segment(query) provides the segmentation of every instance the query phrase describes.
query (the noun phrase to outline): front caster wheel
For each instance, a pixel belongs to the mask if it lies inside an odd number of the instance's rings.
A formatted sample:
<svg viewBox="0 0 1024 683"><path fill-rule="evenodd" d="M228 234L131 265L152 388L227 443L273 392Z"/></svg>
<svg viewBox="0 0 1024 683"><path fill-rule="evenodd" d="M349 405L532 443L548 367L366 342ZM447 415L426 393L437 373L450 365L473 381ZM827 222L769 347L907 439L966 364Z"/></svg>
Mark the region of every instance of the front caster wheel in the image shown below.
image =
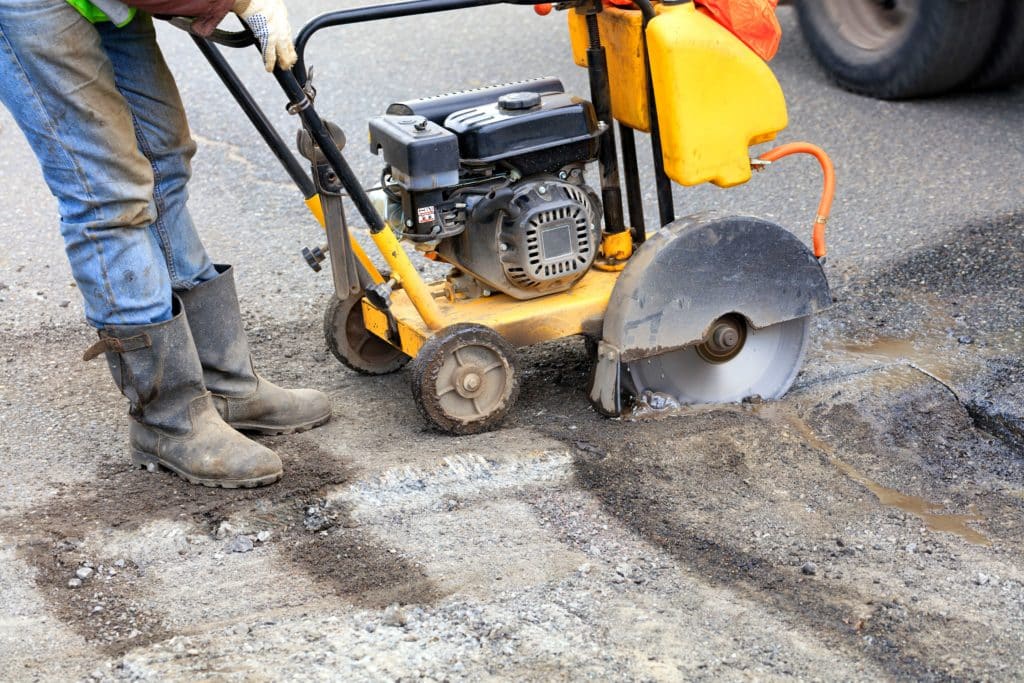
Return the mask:
<svg viewBox="0 0 1024 683"><path fill-rule="evenodd" d="M342 300L333 295L325 312L324 326L325 338L328 347L333 354L342 364L359 373L369 375L382 375L392 373L400 369L410 360L408 356L367 330L364 323L361 294Z"/></svg>
<svg viewBox="0 0 1024 683"><path fill-rule="evenodd" d="M506 416L514 404L519 392L514 350L505 339L485 326L473 324L456 324L438 332L426 342L410 366L411 389L417 407L430 422L442 431L460 435L480 433L496 427Z"/></svg>

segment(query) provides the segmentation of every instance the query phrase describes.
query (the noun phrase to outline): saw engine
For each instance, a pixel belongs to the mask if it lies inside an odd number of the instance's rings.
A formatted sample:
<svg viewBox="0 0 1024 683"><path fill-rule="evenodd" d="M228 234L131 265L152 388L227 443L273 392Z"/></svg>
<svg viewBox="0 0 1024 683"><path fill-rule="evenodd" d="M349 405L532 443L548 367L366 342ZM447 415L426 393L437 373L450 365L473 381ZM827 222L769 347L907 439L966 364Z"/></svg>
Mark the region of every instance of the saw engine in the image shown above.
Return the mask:
<svg viewBox="0 0 1024 683"><path fill-rule="evenodd" d="M370 151L382 154L385 165L381 183L387 205L385 217L390 227L425 251L454 266L446 289L450 298L471 298L498 291L523 300L567 290L588 272L597 255L601 237L601 205L598 193L585 183L585 167L597 159L598 141L603 129L590 102L567 94L557 79L541 79L392 104L385 115L370 120Z"/></svg>

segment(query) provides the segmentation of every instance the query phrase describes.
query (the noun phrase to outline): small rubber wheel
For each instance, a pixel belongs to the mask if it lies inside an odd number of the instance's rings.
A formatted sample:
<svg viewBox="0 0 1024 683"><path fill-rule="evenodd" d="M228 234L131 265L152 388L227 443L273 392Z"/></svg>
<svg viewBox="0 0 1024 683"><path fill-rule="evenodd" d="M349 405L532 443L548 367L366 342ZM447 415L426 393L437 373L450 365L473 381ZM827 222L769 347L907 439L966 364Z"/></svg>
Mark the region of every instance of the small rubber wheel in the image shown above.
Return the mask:
<svg viewBox="0 0 1024 683"><path fill-rule="evenodd" d="M328 347L335 357L345 366L359 373L369 375L382 375L392 373L403 367L411 359L407 355L370 332L365 327L360 296L353 296L343 300L333 294L325 312L324 323L325 339Z"/></svg>
<svg viewBox="0 0 1024 683"><path fill-rule="evenodd" d="M519 390L514 349L503 337L485 326L474 324L456 324L438 332L426 342L410 366L411 389L416 405L426 419L442 431L460 435L482 433L499 425L515 403Z"/></svg>

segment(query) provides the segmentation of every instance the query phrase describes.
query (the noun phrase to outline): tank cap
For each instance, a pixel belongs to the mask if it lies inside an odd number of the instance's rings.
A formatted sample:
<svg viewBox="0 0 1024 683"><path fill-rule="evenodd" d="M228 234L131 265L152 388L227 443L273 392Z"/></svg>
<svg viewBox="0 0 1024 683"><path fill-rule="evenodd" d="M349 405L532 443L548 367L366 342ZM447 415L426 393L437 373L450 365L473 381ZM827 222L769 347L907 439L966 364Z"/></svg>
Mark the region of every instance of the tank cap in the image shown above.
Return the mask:
<svg viewBox="0 0 1024 683"><path fill-rule="evenodd" d="M541 97L539 93L533 92L516 92L503 95L498 99L499 107L504 110L514 111L530 109L541 104Z"/></svg>

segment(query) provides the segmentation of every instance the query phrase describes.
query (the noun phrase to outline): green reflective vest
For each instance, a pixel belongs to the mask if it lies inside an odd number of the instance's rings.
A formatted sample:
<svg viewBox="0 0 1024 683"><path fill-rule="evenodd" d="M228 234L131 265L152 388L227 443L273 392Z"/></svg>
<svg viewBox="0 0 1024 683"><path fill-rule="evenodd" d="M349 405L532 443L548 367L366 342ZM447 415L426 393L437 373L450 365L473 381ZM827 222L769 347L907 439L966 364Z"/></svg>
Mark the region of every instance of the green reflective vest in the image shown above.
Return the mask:
<svg viewBox="0 0 1024 683"><path fill-rule="evenodd" d="M89 0L66 0L89 21L93 23L98 23L112 21L119 28L129 24L136 15L136 8L131 8L116 0L101 0L97 5Z"/></svg>

